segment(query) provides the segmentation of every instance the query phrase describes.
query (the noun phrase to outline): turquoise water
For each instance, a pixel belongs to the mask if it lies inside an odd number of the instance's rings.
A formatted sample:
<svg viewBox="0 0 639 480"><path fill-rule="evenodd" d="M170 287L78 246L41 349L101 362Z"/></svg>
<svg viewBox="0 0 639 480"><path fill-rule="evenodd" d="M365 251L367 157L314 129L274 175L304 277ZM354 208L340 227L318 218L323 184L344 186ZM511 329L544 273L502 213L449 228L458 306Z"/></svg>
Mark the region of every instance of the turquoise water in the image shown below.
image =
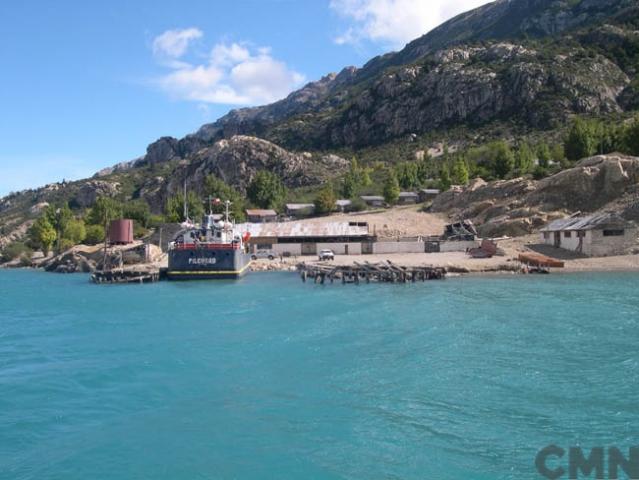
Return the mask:
<svg viewBox="0 0 639 480"><path fill-rule="evenodd" d="M415 285L306 286L293 274L254 274L239 283L163 283L140 286L92 286L84 275L58 275L28 271L0 271L0 479L535 479L534 457L547 444L627 447L639 443L638 274L617 274L528 277L463 278Z"/></svg>

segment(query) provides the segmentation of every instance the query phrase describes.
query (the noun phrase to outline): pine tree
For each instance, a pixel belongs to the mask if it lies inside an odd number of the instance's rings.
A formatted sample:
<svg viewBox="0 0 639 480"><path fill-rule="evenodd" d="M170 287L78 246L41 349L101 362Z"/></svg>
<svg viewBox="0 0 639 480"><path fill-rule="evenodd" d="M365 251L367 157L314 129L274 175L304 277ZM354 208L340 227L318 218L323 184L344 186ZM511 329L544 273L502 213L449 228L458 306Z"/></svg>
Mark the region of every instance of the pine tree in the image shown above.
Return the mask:
<svg viewBox="0 0 639 480"><path fill-rule="evenodd" d="M625 130L624 137L624 144L626 150L629 155L639 156L639 117L636 117L632 124Z"/></svg>
<svg viewBox="0 0 639 480"><path fill-rule="evenodd" d="M452 178L452 182L458 185L464 185L468 184L469 180L469 173L468 168L465 161L460 156L453 165L451 174Z"/></svg>
<svg viewBox="0 0 639 480"><path fill-rule="evenodd" d="M577 117L573 123L564 143L565 154L568 160L573 161L577 161L595 154L597 146L597 137L594 123L585 121Z"/></svg>
<svg viewBox="0 0 639 480"><path fill-rule="evenodd" d="M548 168L551 158L552 158L550 149L547 143L543 142L537 147L538 165L542 168Z"/></svg>
<svg viewBox="0 0 639 480"><path fill-rule="evenodd" d="M40 247L45 255L47 255L57 238L56 230L49 221L46 214L37 219L31 228L30 235L32 242Z"/></svg>
<svg viewBox="0 0 639 480"><path fill-rule="evenodd" d="M515 167L520 174L524 175L531 172L534 166L535 157L533 152L528 143L524 142L519 145L515 159Z"/></svg>
<svg viewBox="0 0 639 480"><path fill-rule="evenodd" d="M275 174L269 171L261 170L256 175L252 182L248 185L247 194L253 204L260 208L269 209L278 209L284 201L286 196L286 190L279 177Z"/></svg>
<svg viewBox="0 0 639 480"><path fill-rule="evenodd" d="M445 164L441 166L440 175L440 190L445 191L449 190L452 184L451 182L450 173L447 165Z"/></svg>
<svg viewBox="0 0 639 480"><path fill-rule="evenodd" d="M513 169L515 161L514 156L509 146L504 141L495 142L494 147L493 169L496 176L501 179L505 178Z"/></svg>
<svg viewBox="0 0 639 480"><path fill-rule="evenodd" d="M331 185L327 184L318 192L317 196L314 201L316 212L319 214L327 214L332 212L335 208L336 199L334 191Z"/></svg>
<svg viewBox="0 0 639 480"><path fill-rule="evenodd" d="M399 197L400 192L400 188L398 180L394 170L389 170L388 174L384 185L383 194L385 201L389 204L395 204Z"/></svg>

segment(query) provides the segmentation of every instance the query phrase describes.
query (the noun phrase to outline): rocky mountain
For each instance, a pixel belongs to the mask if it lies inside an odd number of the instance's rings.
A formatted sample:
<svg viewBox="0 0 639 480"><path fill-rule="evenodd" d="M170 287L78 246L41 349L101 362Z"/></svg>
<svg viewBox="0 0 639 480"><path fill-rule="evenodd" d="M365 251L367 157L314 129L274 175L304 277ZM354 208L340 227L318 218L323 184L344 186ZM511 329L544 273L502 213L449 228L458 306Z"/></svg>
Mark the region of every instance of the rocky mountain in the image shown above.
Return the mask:
<svg viewBox="0 0 639 480"><path fill-rule="evenodd" d="M635 0L499 0L454 18L409 44L403 50L375 58L360 69L351 68L308 85L281 101L262 107L234 110L214 123L203 126L192 138L207 142L238 134L248 134L266 138L288 148L321 149L347 147L359 148L391 140L410 133L418 134L465 123L475 125L506 118L537 128L551 128L571 114L615 112L637 107L637 88L639 8Z"/></svg>

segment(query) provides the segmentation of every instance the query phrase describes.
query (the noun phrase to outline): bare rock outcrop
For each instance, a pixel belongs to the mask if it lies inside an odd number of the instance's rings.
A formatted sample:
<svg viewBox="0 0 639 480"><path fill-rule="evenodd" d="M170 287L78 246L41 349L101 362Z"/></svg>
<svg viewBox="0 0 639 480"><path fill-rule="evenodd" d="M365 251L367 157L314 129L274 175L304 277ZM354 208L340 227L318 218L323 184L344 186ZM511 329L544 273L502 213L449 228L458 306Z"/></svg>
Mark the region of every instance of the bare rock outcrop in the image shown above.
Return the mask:
<svg viewBox="0 0 639 480"><path fill-rule="evenodd" d="M267 170L276 174L286 186L292 188L317 185L344 172L349 167L349 162L338 156L330 154L320 155L301 152L290 152L268 141L248 136L237 135L229 139L220 140L209 147L203 148L182 162L170 178L154 177L148 180L140 189L140 196L144 197L156 211L161 208L168 196L182 190L184 178L188 178L188 188L198 192L203 191L207 176L214 175L235 188L244 193L258 171Z"/></svg>
<svg viewBox="0 0 639 480"><path fill-rule="evenodd" d="M639 190L639 158L617 154L596 156L582 160L576 166L539 181L526 178L489 182L475 180L462 192L445 192L435 199L431 208L435 212L446 212L453 216L472 219L478 226L480 234L487 236L509 235L514 236L523 235L537 230L548 222L574 212L594 212L601 209L612 209L630 220L635 220L636 202L628 201L627 196Z"/></svg>
<svg viewBox="0 0 639 480"><path fill-rule="evenodd" d="M116 182L111 182L100 180L91 180L81 185L75 198L75 202L79 207L84 208L91 206L97 198L103 196L112 197L118 194L120 189L120 184Z"/></svg>

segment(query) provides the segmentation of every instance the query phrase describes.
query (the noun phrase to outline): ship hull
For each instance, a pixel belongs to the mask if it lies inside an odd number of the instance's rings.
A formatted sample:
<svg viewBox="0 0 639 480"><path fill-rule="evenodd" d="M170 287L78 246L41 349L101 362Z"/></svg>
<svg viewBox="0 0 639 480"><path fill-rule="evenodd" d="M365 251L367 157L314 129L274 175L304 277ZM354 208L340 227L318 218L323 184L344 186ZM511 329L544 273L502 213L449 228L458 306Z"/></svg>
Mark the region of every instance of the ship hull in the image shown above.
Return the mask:
<svg viewBox="0 0 639 480"><path fill-rule="evenodd" d="M233 280L241 278L248 273L251 262L249 255L239 250L225 249L196 248L192 249L173 250L169 252L169 262L166 277L170 280Z"/></svg>

